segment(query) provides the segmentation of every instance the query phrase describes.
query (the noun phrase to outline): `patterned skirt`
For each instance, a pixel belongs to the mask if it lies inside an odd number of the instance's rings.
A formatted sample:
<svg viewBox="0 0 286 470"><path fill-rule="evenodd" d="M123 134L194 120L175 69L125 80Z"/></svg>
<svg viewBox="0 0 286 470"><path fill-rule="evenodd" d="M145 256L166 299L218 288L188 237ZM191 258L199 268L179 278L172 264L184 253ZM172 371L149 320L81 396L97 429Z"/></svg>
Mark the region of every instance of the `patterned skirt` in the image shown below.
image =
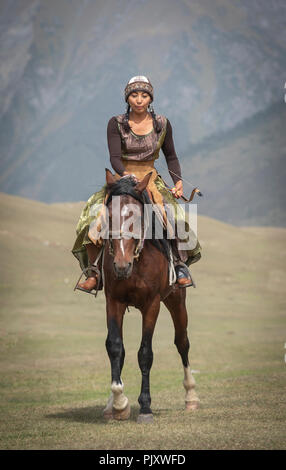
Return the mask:
<svg viewBox="0 0 286 470"><path fill-rule="evenodd" d="M201 256L201 247L194 232L190 228L189 221L185 211L182 205L178 203L176 199L167 188L165 183L154 167L154 161L141 162L137 161L123 160L123 163L127 172L133 174L140 180L148 173L152 171L152 175L146 188L151 201L155 206L160 208L162 223L166 226L168 223L168 216L169 212L165 210L166 206L172 207L175 220L175 224L183 224L188 235L189 242L186 248L181 249L178 246L178 252L181 260L189 266L191 264L199 260ZM86 247L87 244L93 243L99 246L102 245L102 239L94 239L93 232L89 229L102 214L102 209L105 203L107 186L104 185L101 190L91 195L81 213L76 229L76 239L72 251L73 255L78 259L81 269L87 268L89 264ZM114 174L116 179L120 178L120 175ZM184 240L180 239L181 243Z"/></svg>

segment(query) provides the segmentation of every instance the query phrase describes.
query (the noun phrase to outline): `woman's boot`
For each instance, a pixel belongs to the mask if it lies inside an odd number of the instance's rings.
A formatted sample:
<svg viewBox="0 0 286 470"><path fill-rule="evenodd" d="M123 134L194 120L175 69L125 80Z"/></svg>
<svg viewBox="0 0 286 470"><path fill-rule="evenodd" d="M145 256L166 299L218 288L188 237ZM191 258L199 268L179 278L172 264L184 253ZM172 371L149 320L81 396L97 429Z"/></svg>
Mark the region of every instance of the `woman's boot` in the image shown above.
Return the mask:
<svg viewBox="0 0 286 470"><path fill-rule="evenodd" d="M192 286L195 287L195 285L192 279L190 272L188 268L185 264L182 263L175 266L175 270L177 277L177 283L179 286L180 287L188 287Z"/></svg>
<svg viewBox="0 0 286 470"><path fill-rule="evenodd" d="M88 277L85 282L78 283L77 287L89 293L94 289L98 286L97 285L99 274L91 267L96 259L101 249L101 247L99 247L92 243L86 245L88 256L90 268L88 270Z"/></svg>
<svg viewBox="0 0 286 470"><path fill-rule="evenodd" d="M183 288L184 287L188 287L192 286L195 287L195 284L194 284L189 270L187 266L182 260L182 258L186 257L185 253L179 250L178 248L178 244L179 240L177 238L171 240L171 246L172 250L175 269L177 280L176 278L176 283L179 287Z"/></svg>

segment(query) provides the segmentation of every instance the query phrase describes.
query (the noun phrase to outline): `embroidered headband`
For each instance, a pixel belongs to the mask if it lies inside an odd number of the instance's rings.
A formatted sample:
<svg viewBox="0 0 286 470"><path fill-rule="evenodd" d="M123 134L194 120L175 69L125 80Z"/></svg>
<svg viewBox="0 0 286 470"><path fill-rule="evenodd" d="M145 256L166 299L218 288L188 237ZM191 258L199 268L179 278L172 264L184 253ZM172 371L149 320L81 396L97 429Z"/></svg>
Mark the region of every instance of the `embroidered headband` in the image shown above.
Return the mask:
<svg viewBox="0 0 286 470"><path fill-rule="evenodd" d="M129 81L125 88L125 100L127 103L129 95L133 92L138 91L140 91L145 92L149 94L151 98L151 103L153 100L153 88L150 81L147 77L143 76L133 76Z"/></svg>

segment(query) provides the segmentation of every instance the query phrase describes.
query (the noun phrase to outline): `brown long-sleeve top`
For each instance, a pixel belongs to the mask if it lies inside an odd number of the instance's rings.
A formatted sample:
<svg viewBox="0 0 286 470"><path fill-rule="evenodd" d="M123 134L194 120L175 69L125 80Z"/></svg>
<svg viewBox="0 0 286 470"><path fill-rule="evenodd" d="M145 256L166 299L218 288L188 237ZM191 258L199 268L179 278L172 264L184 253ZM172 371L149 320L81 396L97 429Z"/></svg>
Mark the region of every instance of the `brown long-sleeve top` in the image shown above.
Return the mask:
<svg viewBox="0 0 286 470"><path fill-rule="evenodd" d="M118 124L116 117L112 117L109 122L107 128L107 135L108 145L110 156L110 161L112 166L116 173L122 176L125 169L121 159L122 155L122 143L121 136L119 131ZM164 154L170 175L175 185L181 178L181 170L177 155L176 154L172 133L172 126L167 118L166 132L164 140L161 148Z"/></svg>

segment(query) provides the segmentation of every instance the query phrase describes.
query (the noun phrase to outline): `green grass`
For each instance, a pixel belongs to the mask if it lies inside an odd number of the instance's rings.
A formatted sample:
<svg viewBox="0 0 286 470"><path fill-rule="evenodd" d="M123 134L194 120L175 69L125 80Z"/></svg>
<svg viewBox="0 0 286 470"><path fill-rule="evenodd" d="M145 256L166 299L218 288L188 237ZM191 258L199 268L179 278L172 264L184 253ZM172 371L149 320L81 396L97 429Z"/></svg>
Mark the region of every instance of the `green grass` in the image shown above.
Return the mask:
<svg viewBox="0 0 286 470"><path fill-rule="evenodd" d="M194 413L184 412L183 372L179 356L173 343L174 333L170 316L162 304L153 342L154 360L151 375L151 388L154 423L150 425L138 425L136 421L139 410L138 399L141 379L136 357L141 337L141 315L134 307L125 315L124 332L126 355L123 377L126 393L133 408L129 422L105 422L101 416L110 391L110 368L105 346L106 330L104 297L101 291L97 299L72 290L79 275L78 264L71 254L75 225L82 205L46 205L2 194L0 212L3 229L0 233L1 254L0 383L0 449L285 449L285 341L285 229L240 229L203 217L198 220L199 237L203 246L203 259L191 269L197 283L197 289L188 289L189 333L191 344L190 358L202 407Z"/></svg>

